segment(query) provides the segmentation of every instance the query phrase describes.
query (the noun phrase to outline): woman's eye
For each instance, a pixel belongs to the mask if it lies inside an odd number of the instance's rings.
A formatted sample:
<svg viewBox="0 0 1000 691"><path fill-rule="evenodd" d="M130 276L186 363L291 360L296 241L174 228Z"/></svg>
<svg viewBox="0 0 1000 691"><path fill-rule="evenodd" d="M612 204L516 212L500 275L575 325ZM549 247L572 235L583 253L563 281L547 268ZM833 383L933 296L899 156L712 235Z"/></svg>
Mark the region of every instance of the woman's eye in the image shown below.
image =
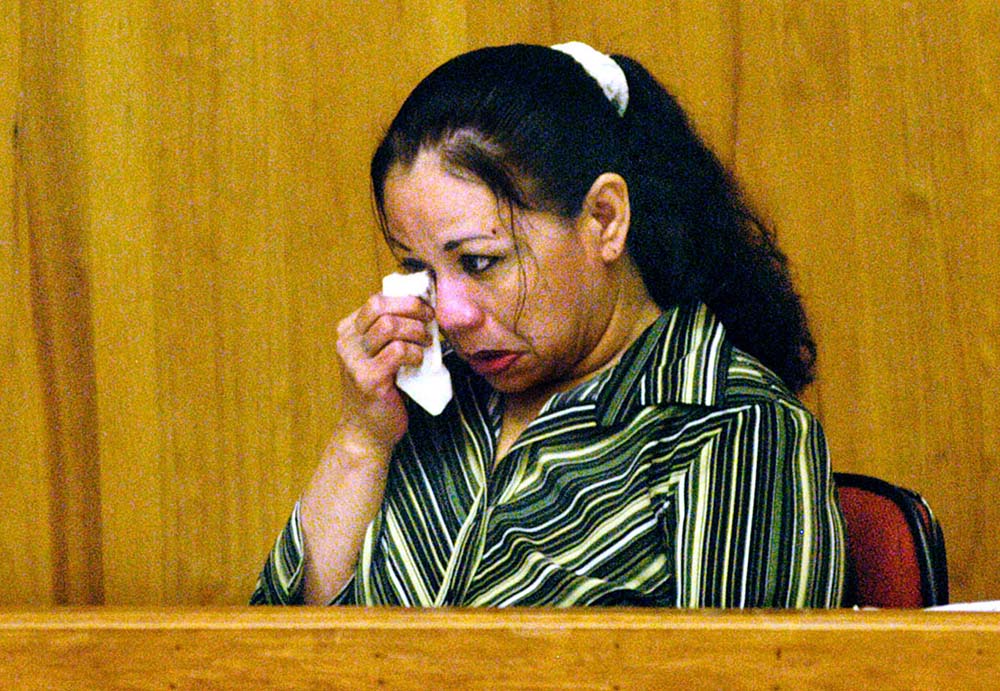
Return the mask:
<svg viewBox="0 0 1000 691"><path fill-rule="evenodd" d="M477 275L486 271L499 261L499 257L476 255L463 255L460 259L461 264L464 271L471 275Z"/></svg>

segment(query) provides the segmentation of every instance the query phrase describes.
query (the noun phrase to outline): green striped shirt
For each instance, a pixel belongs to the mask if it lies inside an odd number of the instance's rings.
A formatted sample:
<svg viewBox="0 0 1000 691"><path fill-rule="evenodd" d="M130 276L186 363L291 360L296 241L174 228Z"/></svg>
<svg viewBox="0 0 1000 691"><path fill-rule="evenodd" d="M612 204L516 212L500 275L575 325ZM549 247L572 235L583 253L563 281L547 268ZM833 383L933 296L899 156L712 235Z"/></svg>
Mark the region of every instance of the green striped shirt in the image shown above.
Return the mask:
<svg viewBox="0 0 1000 691"><path fill-rule="evenodd" d="M841 604L845 573L845 536L832 482L826 442L819 423L767 368L730 344L723 327L705 306L675 308L661 316L610 368L572 390L553 396L500 462L494 465L504 398L457 360L450 361L456 398L439 418L412 409L408 433L394 452L381 509L367 531L356 572L333 603L400 606L649 605L688 607L829 607ZM292 604L301 600L302 543L297 507L263 568L252 603Z"/></svg>

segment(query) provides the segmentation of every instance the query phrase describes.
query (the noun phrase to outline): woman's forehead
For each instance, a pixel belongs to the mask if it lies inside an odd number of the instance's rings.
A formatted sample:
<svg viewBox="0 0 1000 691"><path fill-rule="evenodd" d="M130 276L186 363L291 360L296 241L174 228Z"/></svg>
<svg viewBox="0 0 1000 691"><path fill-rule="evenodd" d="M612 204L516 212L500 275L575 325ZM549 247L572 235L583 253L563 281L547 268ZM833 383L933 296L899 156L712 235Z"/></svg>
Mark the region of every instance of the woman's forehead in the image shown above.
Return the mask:
<svg viewBox="0 0 1000 691"><path fill-rule="evenodd" d="M390 238L398 244L407 245L418 237L432 235L443 243L473 235L494 237L505 225L496 198L484 184L458 178L447 171L434 159L418 160L411 166L394 172L387 179L385 189L385 214Z"/></svg>

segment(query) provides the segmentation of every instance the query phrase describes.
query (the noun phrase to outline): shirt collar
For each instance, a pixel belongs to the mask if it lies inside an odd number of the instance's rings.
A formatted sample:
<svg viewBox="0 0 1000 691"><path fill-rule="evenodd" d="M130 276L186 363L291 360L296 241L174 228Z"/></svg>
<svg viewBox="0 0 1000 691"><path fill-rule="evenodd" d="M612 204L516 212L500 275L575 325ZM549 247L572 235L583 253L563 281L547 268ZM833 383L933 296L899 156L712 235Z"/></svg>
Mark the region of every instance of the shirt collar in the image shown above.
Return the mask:
<svg viewBox="0 0 1000 691"><path fill-rule="evenodd" d="M725 390L726 378L732 347L719 320L705 305L700 304L676 306L663 313L626 351L618 363L605 373L606 377L596 394L597 411L602 426L616 425L634 416L639 409L649 406L680 405L712 406L720 403Z"/></svg>

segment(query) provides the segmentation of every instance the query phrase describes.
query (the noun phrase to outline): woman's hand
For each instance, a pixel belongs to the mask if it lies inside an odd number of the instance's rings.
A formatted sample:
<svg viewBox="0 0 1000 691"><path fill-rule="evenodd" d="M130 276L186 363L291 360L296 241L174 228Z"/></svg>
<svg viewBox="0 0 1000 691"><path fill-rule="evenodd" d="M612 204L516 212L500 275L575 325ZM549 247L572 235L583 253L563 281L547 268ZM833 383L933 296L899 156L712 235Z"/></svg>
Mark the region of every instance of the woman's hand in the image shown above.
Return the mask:
<svg viewBox="0 0 1000 691"><path fill-rule="evenodd" d="M396 374L402 365L420 366L423 356L423 348L431 343L428 325L434 316L433 309L418 297L388 297L376 293L364 305L339 323L337 346L342 372L341 431L350 433L356 441L365 441L386 454L404 435L408 422L403 398L395 383Z"/></svg>

